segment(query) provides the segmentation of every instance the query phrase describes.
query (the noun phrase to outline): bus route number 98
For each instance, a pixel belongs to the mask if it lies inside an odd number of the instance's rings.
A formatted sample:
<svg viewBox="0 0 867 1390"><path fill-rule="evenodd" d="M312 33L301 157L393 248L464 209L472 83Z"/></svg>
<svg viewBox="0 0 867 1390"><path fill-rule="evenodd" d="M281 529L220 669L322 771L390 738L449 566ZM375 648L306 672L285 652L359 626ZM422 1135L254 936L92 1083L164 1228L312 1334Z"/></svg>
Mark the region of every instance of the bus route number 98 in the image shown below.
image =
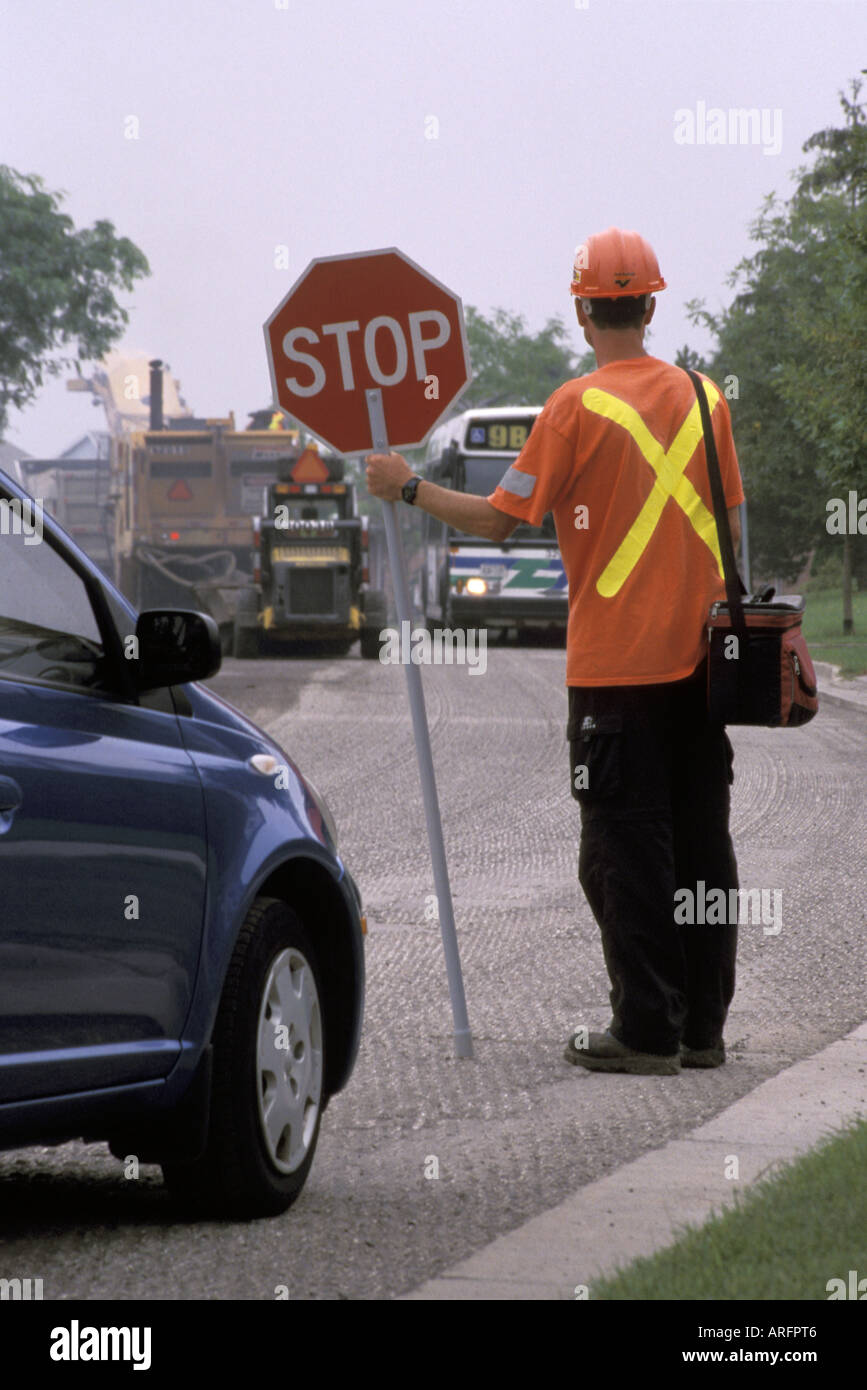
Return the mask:
<svg viewBox="0 0 867 1390"><path fill-rule="evenodd" d="M488 447L495 449L521 450L526 442L528 431L526 424L493 423L488 428Z"/></svg>

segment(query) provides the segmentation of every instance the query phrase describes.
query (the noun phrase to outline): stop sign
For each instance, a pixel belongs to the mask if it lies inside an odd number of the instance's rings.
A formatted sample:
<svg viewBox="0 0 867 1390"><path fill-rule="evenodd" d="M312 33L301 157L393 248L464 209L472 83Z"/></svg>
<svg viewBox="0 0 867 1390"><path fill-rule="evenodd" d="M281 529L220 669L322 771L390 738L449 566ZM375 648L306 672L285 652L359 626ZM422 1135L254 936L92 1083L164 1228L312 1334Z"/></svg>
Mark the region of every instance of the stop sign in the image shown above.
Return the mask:
<svg viewBox="0 0 867 1390"><path fill-rule="evenodd" d="M369 451L372 444L365 390L380 388L389 443L395 449L421 444L471 377L471 373L460 299L396 248L313 259L264 326L275 401L339 454Z"/></svg>

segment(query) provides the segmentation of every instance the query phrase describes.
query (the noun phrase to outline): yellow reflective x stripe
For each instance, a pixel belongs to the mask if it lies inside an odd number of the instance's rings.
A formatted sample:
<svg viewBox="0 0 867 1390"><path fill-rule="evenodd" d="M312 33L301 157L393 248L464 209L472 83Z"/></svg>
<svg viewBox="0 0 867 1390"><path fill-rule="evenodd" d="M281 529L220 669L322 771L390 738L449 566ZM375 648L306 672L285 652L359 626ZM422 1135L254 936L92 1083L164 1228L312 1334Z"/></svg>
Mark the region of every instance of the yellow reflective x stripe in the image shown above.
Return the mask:
<svg viewBox="0 0 867 1390"><path fill-rule="evenodd" d="M700 410L697 400L683 422L669 450L665 452L632 405L596 387L585 390L582 399L585 407L622 426L632 437L656 476L653 487L630 530L597 581L596 588L603 597L610 597L617 593L646 548L669 497L676 501L699 536L713 554L721 579L723 569L714 517L684 473L702 437ZM719 399L719 393L710 383L704 383L711 413Z"/></svg>

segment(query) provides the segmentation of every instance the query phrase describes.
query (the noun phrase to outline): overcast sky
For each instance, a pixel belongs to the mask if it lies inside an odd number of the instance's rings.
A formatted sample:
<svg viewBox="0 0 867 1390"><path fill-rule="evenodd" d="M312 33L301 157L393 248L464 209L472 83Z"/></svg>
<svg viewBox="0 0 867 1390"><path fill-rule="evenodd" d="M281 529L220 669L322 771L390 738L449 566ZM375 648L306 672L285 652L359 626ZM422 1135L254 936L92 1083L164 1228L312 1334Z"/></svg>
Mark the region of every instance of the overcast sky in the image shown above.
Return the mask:
<svg viewBox="0 0 867 1390"><path fill-rule="evenodd" d="M532 331L562 313L582 351L568 290L574 247L589 234L613 224L640 230L653 244L669 287L660 297L649 350L670 359L681 344L708 345L685 317L685 301L703 295L711 308L729 302L727 275L750 246L748 227L766 193L789 194L804 140L819 128L843 123L837 94L867 63L867 8L862 0L76 0L0 0L0 161L68 192L65 207L79 226L107 217L147 255L153 274L124 299L132 313L123 346L166 358L196 414L245 416L271 399L261 325L313 257L395 245L483 313L498 305L525 316ZM10 424L6 437L37 456L58 453L86 428L105 427L104 413L56 382ZM701 143L712 109L756 108L765 115L759 143Z"/></svg>

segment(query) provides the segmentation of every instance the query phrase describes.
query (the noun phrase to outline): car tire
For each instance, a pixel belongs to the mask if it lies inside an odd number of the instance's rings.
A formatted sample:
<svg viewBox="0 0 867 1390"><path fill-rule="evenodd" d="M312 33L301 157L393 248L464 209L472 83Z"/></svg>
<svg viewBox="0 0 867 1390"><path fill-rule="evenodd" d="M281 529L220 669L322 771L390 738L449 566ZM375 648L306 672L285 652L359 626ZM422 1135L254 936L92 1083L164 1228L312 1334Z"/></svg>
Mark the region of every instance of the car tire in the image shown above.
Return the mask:
<svg viewBox="0 0 867 1390"><path fill-rule="evenodd" d="M313 1161L325 1098L325 1025L319 970L312 941L297 915L283 901L264 897L255 901L240 931L227 974L213 1036L213 1074L207 1147L196 1162L162 1164L167 1186L188 1203L220 1215L249 1219L283 1213L300 1195Z"/></svg>

